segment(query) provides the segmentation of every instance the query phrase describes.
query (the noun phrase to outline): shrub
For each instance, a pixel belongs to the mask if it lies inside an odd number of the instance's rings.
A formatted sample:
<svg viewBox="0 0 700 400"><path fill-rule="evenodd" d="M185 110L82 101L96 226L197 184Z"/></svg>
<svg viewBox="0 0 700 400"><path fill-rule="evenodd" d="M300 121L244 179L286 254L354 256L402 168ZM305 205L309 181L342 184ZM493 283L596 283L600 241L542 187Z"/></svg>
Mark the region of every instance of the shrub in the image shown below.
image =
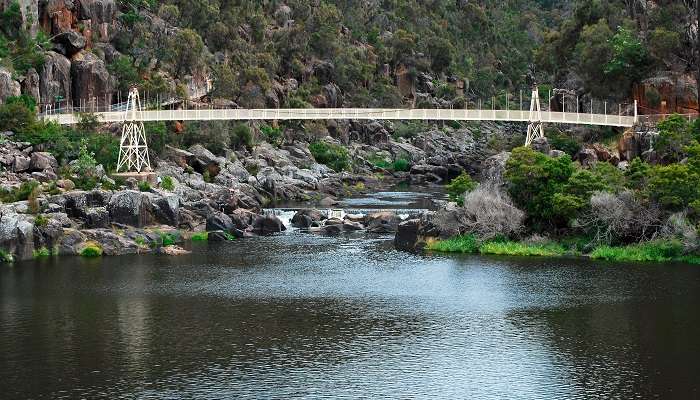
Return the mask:
<svg viewBox="0 0 700 400"><path fill-rule="evenodd" d="M171 233L161 233L159 236L160 241L160 245L164 247L172 246L176 244L177 239L176 235L175 235Z"/></svg>
<svg viewBox="0 0 700 400"><path fill-rule="evenodd" d="M393 170L396 171L402 172L406 172L410 171L411 167L410 162L405 159L401 158L396 160L395 160L393 164Z"/></svg>
<svg viewBox="0 0 700 400"><path fill-rule="evenodd" d="M33 250L33 258L37 259L38 258L45 258L50 256L51 252L45 247L41 247L41 248Z"/></svg>
<svg viewBox="0 0 700 400"><path fill-rule="evenodd" d="M101 246L97 243L95 242L90 242L86 244L86 246L81 250L80 255L83 257L90 258L94 258L99 257L103 255L103 250Z"/></svg>
<svg viewBox="0 0 700 400"><path fill-rule="evenodd" d="M165 176L162 180L161 185L162 188L166 190L170 191L174 190L175 186L174 183L173 178L169 176Z"/></svg>
<svg viewBox="0 0 700 400"><path fill-rule="evenodd" d="M447 192L449 196L450 200L456 202L461 205L463 204L464 198L466 192L476 189L477 183L473 181L469 174L464 171L461 175L453 179L446 187Z"/></svg>
<svg viewBox="0 0 700 400"><path fill-rule="evenodd" d="M512 236L522 230L525 214L514 206L508 196L502 193L497 186L481 184L475 189L466 194L463 201L463 215L460 222L468 232L476 234L483 239L490 239L499 236Z"/></svg>
<svg viewBox="0 0 700 400"><path fill-rule="evenodd" d="M266 138L268 142L274 145L278 146L283 138L283 134L281 128L274 127L267 125L262 125L260 129Z"/></svg>
<svg viewBox="0 0 700 400"><path fill-rule="evenodd" d="M138 187L141 192L147 192L151 190L151 186L149 182L147 181L141 181L138 183Z"/></svg>
<svg viewBox="0 0 700 400"><path fill-rule="evenodd" d="M194 233L191 238L192 241L207 241L208 239L208 232L197 232L199 233Z"/></svg>
<svg viewBox="0 0 700 400"><path fill-rule="evenodd" d="M47 226L49 221L49 218L45 216L40 214L35 217L34 224L35 226L42 227Z"/></svg>
<svg viewBox="0 0 700 400"><path fill-rule="evenodd" d="M658 209L652 206L647 206L638 199L633 192L627 191L618 194L603 192L594 194L590 200L590 209L574 222L574 226L582 229L590 234L594 242L608 244L619 242L635 242L653 237L660 226L660 214Z"/></svg>
<svg viewBox="0 0 700 400"><path fill-rule="evenodd" d="M33 191L40 186L39 182L33 180L24 182L17 188L12 191L8 191L0 192L0 201L7 203L9 203L28 200Z"/></svg>
<svg viewBox="0 0 700 400"><path fill-rule="evenodd" d="M239 148L243 147L249 149L253 147L253 137L252 133L250 129L247 125L243 124L238 124L232 129L230 137L230 141L231 145L235 148Z"/></svg>
<svg viewBox="0 0 700 400"><path fill-rule="evenodd" d="M346 169L350 166L348 151L342 146L320 141L318 141L309 145L309 149L316 161L329 167L338 173Z"/></svg>
<svg viewBox="0 0 700 400"><path fill-rule="evenodd" d="M453 237L449 239L430 242L426 247L428 250L440 252L474 253L478 251L479 248L477 239L474 234L468 234Z"/></svg>
<svg viewBox="0 0 700 400"><path fill-rule="evenodd" d="M0 249L0 263L10 263L14 262L14 258L12 254L2 249Z"/></svg>

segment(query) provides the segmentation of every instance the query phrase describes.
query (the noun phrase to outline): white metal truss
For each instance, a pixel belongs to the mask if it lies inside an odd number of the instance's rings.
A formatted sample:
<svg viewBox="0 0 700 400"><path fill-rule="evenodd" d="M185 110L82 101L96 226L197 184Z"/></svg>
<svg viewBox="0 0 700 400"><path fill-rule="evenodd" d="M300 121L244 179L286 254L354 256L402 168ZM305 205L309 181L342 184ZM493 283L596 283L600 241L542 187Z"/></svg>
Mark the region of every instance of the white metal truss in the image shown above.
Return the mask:
<svg viewBox="0 0 700 400"><path fill-rule="evenodd" d="M538 88L536 85L533 89L532 93L530 109L528 120L527 136L525 145L529 147L536 138L545 138L543 127L541 107L540 102Z"/></svg>
<svg viewBox="0 0 700 400"><path fill-rule="evenodd" d="M117 172L136 172L151 171L150 161L146 136L143 121L139 94L138 89L132 88L129 93L124 117L119 156L117 168Z"/></svg>

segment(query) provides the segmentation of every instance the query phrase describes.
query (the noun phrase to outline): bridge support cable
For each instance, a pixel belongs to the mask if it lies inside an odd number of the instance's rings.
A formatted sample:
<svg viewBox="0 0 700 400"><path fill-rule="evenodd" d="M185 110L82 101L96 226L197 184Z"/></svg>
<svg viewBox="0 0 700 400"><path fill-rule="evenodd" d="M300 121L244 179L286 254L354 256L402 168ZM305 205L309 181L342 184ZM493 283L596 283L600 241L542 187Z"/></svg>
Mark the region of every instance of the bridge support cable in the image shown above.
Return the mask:
<svg viewBox="0 0 700 400"><path fill-rule="evenodd" d="M120 149L117 167L117 172L150 172L151 168L145 131L143 122L139 92L137 88L132 88L129 93L124 119L120 144Z"/></svg>
<svg viewBox="0 0 700 400"><path fill-rule="evenodd" d="M527 136L525 145L529 147L535 139L545 137L543 128L541 108L538 89L536 85L533 89L532 93L530 109L528 120Z"/></svg>

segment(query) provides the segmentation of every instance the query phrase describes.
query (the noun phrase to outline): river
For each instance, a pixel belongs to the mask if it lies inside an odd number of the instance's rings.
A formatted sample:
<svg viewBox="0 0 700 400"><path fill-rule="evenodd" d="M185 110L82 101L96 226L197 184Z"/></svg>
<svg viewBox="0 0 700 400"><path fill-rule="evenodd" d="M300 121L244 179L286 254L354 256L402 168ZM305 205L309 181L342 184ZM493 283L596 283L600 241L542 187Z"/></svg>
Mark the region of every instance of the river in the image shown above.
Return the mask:
<svg viewBox="0 0 700 400"><path fill-rule="evenodd" d="M611 264L578 259L511 258L470 256L415 255L394 251L390 236L356 235L329 237L292 231L279 235L226 243L194 244L189 256L139 255L100 259L58 258L0 266L0 399L141 398L145 399L300 398L472 398L477 399L698 398L700 346L700 268L685 265ZM382 195L356 201L361 208Z"/></svg>

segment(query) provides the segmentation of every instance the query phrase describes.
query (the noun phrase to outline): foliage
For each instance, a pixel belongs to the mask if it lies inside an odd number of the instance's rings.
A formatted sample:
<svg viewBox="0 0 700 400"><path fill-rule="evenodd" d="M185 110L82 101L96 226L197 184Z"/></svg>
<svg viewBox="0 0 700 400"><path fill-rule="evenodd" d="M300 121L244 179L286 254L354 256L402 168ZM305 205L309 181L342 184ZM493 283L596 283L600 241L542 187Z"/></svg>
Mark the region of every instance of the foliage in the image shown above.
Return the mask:
<svg viewBox="0 0 700 400"><path fill-rule="evenodd" d="M668 162L679 162L686 156L685 148L690 145L693 139L691 131L691 127L685 118L679 115L672 115L658 123L659 135L654 144L654 149L663 161Z"/></svg>
<svg viewBox="0 0 700 400"><path fill-rule="evenodd" d="M448 184L446 186L446 191L451 201L457 202L459 205L463 205L465 193L473 190L477 187L477 183L473 181L470 175L464 172L455 178Z"/></svg>
<svg viewBox="0 0 700 400"><path fill-rule="evenodd" d="M36 216L34 221L34 225L40 227L44 227L48 225L49 219L49 218L44 215L40 214Z"/></svg>
<svg viewBox="0 0 700 400"><path fill-rule="evenodd" d="M516 235L523 229L524 213L513 205L509 197L501 191L500 186L489 184L481 184L464 195L462 213L459 221L466 231L478 235L479 238L488 240L497 237L510 237Z"/></svg>
<svg viewBox="0 0 700 400"><path fill-rule="evenodd" d="M561 216L553 206L555 194L564 192L564 187L574 172L574 165L568 155L557 158L552 158L526 147L521 147L513 150L512 154L507 163L504 177L509 192L516 206L521 209L525 210L529 218L537 224L550 223L556 223L555 219Z"/></svg>
<svg viewBox="0 0 700 400"><path fill-rule="evenodd" d="M399 158L394 161L393 166L392 166L394 171L402 172L406 172L410 171L411 167L411 163L407 160L402 158Z"/></svg>
<svg viewBox="0 0 700 400"><path fill-rule="evenodd" d="M193 234L191 238L192 241L207 241L208 239L208 232L204 231L206 232L198 232Z"/></svg>
<svg viewBox="0 0 700 400"><path fill-rule="evenodd" d="M509 242L489 242L485 243L478 249L481 254L499 255L520 256L560 256L565 255L567 251L563 246L554 243L546 244L529 244L507 241Z"/></svg>
<svg viewBox="0 0 700 400"><path fill-rule="evenodd" d="M276 146L280 145L283 137L283 134L280 128L267 125L262 125L260 128L261 131L266 138L268 142Z"/></svg>
<svg viewBox="0 0 700 400"><path fill-rule="evenodd" d="M92 177L97 166L97 162L94 157L94 153L89 151L87 145L87 140L83 138L80 145L78 157L72 167L72 172L80 178Z"/></svg>
<svg viewBox="0 0 700 400"><path fill-rule="evenodd" d="M348 169L350 165L349 157L347 149L342 146L321 141L317 141L309 145L309 149L315 160L319 163L326 165L335 171L338 172Z"/></svg>
<svg viewBox="0 0 700 400"><path fill-rule="evenodd" d="M164 176L162 179L161 186L164 189L168 191L172 191L175 187L174 182L172 177L168 176Z"/></svg>
<svg viewBox="0 0 700 400"><path fill-rule="evenodd" d="M610 261L625 262L684 262L700 264L700 257L691 255L684 254L684 249L682 243L675 241L654 241L621 247L599 246L591 253L590 257L594 259L601 259Z"/></svg>
<svg viewBox="0 0 700 400"><path fill-rule="evenodd" d="M552 148L563 151L569 155L569 156L574 157L578 152L581 146L574 138L568 135L557 130L550 130L546 135L549 142Z"/></svg>
<svg viewBox="0 0 700 400"><path fill-rule="evenodd" d="M37 259L49 257L51 253L49 249L45 247L40 247L40 248L33 250L33 258Z"/></svg>
<svg viewBox="0 0 700 400"><path fill-rule="evenodd" d="M425 249L440 252L477 253L479 246L476 236L472 233L467 235L462 235L453 237L449 239L430 242Z"/></svg>
<svg viewBox="0 0 700 400"><path fill-rule="evenodd" d="M145 181L140 181L138 184L139 191L143 192L147 192L151 191L151 186L149 182L144 180Z"/></svg>
<svg viewBox="0 0 700 400"><path fill-rule="evenodd" d="M40 187L39 182L32 180L23 182L18 188L11 191L0 192L0 201L6 203L10 203L28 200L30 196L36 189Z"/></svg>
<svg viewBox="0 0 700 400"><path fill-rule="evenodd" d="M14 256L10 253L2 249L0 249L0 263L9 263L7 264L14 262Z"/></svg>
<svg viewBox="0 0 700 400"><path fill-rule="evenodd" d="M88 242L85 246L80 252L80 256L88 258L95 258L99 257L103 255L103 250L99 243L93 242Z"/></svg>
<svg viewBox="0 0 700 400"><path fill-rule="evenodd" d="M252 133L250 129L247 125L243 124L238 124L232 129L230 137L230 141L231 145L235 148L244 148L251 149L253 146L253 137Z"/></svg>
<svg viewBox="0 0 700 400"><path fill-rule="evenodd" d="M672 164L665 166L656 166L651 169L649 177L647 190L651 199L666 208L674 211L679 210L696 200L700 198L700 189L698 186L700 175L685 164Z"/></svg>
<svg viewBox="0 0 700 400"><path fill-rule="evenodd" d="M175 245L177 240L177 238L174 234L170 233L161 233L159 236L159 240L162 247L166 247Z"/></svg>

